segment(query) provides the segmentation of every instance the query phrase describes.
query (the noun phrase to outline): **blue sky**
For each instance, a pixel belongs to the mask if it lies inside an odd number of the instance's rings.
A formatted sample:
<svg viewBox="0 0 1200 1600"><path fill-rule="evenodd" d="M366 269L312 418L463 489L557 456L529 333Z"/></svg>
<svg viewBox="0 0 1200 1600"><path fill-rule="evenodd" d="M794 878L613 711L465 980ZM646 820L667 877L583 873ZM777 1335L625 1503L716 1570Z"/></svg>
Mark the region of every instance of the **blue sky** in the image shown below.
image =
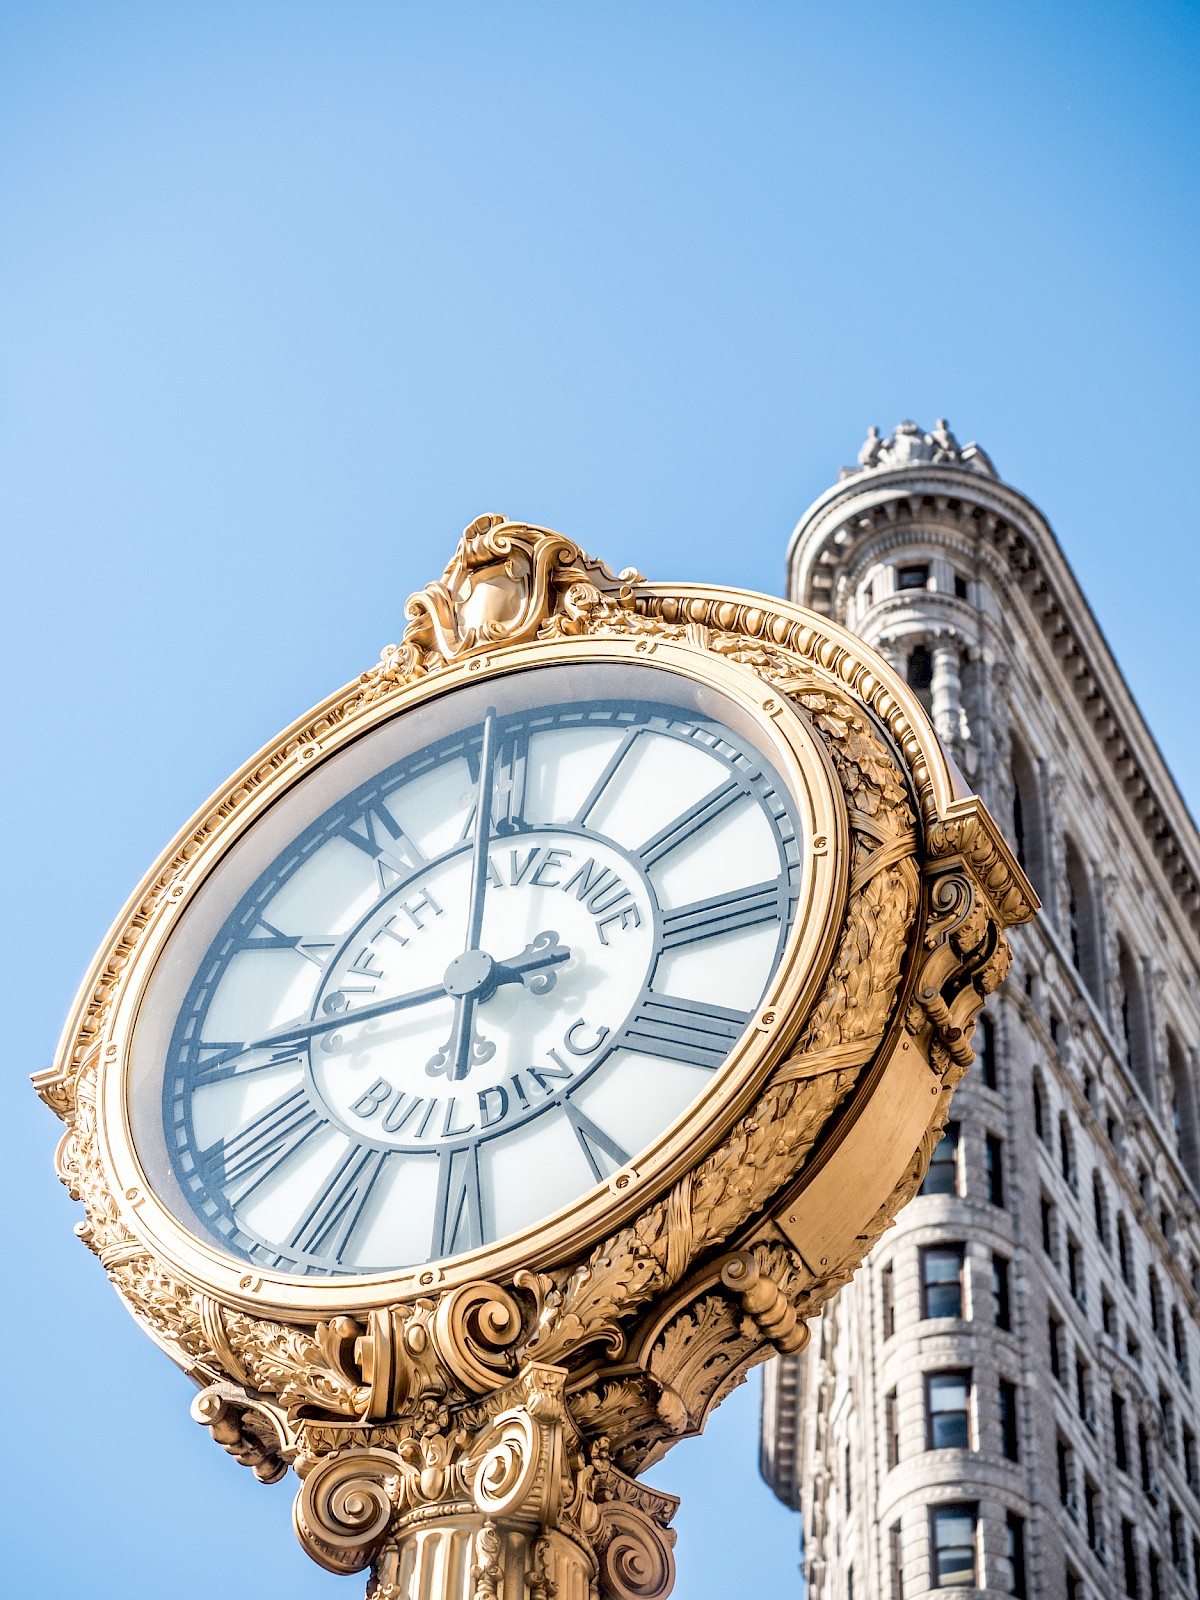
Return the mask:
<svg viewBox="0 0 1200 1600"><path fill-rule="evenodd" d="M47 1064L77 981L125 895L181 821L251 751L400 634L404 596L440 570L460 529L485 509L561 528L617 566L778 591L789 529L875 423L946 416L1047 512L1194 812L1200 799L1193 695L1197 527L1190 482L1199 440L1200 8L1182 0L925 7L863 3L620 4L120 3L10 0L0 13L0 509L6 534L8 1009L2 1098L12 1307L5 1321L12 1593L57 1595L66 1569L97 1600L171 1596L359 1593L308 1564L290 1532L290 1488L259 1489L187 1419L187 1385L139 1334L70 1230L77 1213L51 1177L57 1125L30 1095L24 1075ZM798 1528L756 1479L755 1384L655 1473L681 1494L678 1592L690 1599L793 1589Z"/></svg>

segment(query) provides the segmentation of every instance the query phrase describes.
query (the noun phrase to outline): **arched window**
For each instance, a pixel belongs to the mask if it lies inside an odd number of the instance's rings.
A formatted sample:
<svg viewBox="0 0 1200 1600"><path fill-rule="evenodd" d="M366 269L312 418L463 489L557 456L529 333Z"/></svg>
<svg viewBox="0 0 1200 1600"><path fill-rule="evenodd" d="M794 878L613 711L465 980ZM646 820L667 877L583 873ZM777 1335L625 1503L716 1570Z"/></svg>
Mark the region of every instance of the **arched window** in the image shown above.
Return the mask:
<svg viewBox="0 0 1200 1600"><path fill-rule="evenodd" d="M1154 1084L1143 989L1138 966L1124 940L1118 939L1119 1016L1120 1041L1123 1046L1126 1063L1148 1101L1154 1102Z"/></svg>
<svg viewBox="0 0 1200 1600"><path fill-rule="evenodd" d="M918 644L912 648L907 659L906 678L909 687L913 689L925 710L932 713L932 687L933 663L931 651L926 644Z"/></svg>
<svg viewBox="0 0 1200 1600"><path fill-rule="evenodd" d="M1195 1186L1200 1189L1200 1139L1198 1135L1195 1101L1191 1079L1181 1044L1173 1032L1169 1032L1167 1038L1168 1078L1172 1102L1171 1109L1177 1147L1180 1160Z"/></svg>
<svg viewBox="0 0 1200 1600"><path fill-rule="evenodd" d="M1011 772L1013 788L1013 839L1018 859L1036 889L1042 892L1044 888L1044 860L1040 795L1033 763L1022 745L1015 738L1012 745Z"/></svg>
<svg viewBox="0 0 1200 1600"><path fill-rule="evenodd" d="M1094 911L1090 877L1077 848L1068 837L1065 848L1066 868L1066 930L1073 964L1094 997L1099 998L1102 990L1100 979Z"/></svg>

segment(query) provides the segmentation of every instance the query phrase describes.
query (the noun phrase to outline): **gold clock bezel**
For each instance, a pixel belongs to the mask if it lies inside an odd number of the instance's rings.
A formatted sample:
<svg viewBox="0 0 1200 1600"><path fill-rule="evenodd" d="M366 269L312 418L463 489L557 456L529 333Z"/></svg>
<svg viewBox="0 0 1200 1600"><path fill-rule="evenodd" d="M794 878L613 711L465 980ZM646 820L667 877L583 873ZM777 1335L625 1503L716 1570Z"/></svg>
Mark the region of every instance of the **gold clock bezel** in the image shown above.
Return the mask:
<svg viewBox="0 0 1200 1600"><path fill-rule="evenodd" d="M75 1037L96 976L123 943L134 950L120 981L99 1053L97 1128L99 1153L125 1226L164 1264L199 1291L257 1313L314 1317L357 1312L488 1278L505 1280L521 1268L538 1271L577 1255L653 1201L720 1142L751 1105L799 1030L820 986L843 919L849 830L845 801L829 756L794 705L752 670L681 640L582 637L533 640L462 659L330 718L318 739L301 737L349 699L342 689L273 740L224 785L163 853L130 901L83 986L64 1037ZM802 816L806 856L803 897L778 966L754 1018L707 1089L632 1163L570 1204L517 1234L444 1261L374 1274L311 1278L260 1271L193 1233L156 1194L135 1148L128 1095L128 1066L143 997L183 913L233 847L277 801L330 758L387 721L490 675L505 675L565 664L602 662L653 666L680 675L729 698L751 720ZM139 931L133 912L156 883L170 883L156 911ZM203 834L186 861L188 842ZM246 781L274 767L263 781Z"/></svg>

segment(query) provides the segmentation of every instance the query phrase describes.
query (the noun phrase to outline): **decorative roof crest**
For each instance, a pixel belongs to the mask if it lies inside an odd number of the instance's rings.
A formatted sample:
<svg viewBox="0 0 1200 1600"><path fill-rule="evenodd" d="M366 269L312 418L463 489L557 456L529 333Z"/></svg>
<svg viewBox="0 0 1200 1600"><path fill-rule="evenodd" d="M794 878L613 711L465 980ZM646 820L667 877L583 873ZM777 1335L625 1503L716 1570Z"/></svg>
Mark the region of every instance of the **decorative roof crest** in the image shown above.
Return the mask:
<svg viewBox="0 0 1200 1600"><path fill-rule="evenodd" d="M842 469L842 479L863 471L899 469L921 464L962 466L995 477L999 477L988 455L974 442L960 446L946 419L939 418L931 432L925 433L911 420L902 421L888 437L882 438L877 426L872 425L857 457L858 467Z"/></svg>

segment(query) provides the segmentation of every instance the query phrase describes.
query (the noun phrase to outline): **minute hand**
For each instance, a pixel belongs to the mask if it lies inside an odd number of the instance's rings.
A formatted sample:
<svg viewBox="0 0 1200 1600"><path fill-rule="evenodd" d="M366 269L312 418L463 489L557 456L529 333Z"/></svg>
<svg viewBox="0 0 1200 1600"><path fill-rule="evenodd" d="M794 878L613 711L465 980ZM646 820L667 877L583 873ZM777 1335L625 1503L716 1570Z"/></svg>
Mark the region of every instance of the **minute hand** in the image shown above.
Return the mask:
<svg viewBox="0 0 1200 1600"><path fill-rule="evenodd" d="M485 714L481 739L480 768L476 797L475 824L468 912L468 932L464 956L479 951L488 874L493 784L494 744L497 712L490 707ZM444 1069L452 1081L464 1078L473 1063L488 1059L494 1052L495 1046L477 1036L473 1020L479 991L467 990L457 994L447 1062L440 1050L426 1066L432 1073Z"/></svg>

